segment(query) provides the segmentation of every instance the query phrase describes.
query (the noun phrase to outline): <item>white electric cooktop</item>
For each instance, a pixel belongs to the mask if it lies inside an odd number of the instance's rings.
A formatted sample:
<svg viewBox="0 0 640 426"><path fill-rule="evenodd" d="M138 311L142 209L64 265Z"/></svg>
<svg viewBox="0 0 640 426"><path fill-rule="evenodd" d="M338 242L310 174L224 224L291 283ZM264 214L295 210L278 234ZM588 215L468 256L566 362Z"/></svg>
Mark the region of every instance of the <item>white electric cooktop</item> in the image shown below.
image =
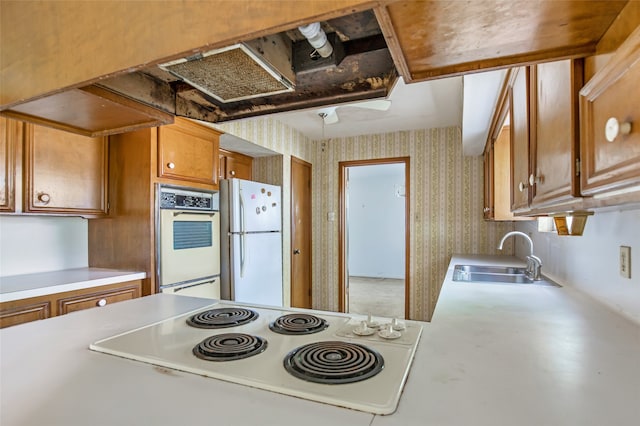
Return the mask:
<svg viewBox="0 0 640 426"><path fill-rule="evenodd" d="M405 328L389 334L388 325L392 319L376 317L371 320L387 327L366 336L355 334L361 330L361 323L367 317L333 315L326 312L277 308L237 304L221 300L205 308L98 341L90 345L91 350L168 368L320 402L377 414L391 414L396 410L422 331L422 324L411 321L402 321L397 328ZM289 318L296 322L299 316L320 318L326 322L320 331L312 334L292 335L281 334L270 330L270 324L285 315L295 315ZM224 314L237 311L252 316L250 322L216 329L198 328L186 323L190 318ZM230 342L233 346L256 345L255 353L245 358L220 361L200 358L194 354L194 348L204 348L206 356L210 347L221 348L223 357ZM327 369L330 383L318 383L297 377L285 367L285 359L293 350L298 355L289 357L287 363L297 368L298 364L311 365L314 375L317 362ZM340 379L342 372L335 373L336 364L347 363L347 369L355 373L347 379Z"/></svg>

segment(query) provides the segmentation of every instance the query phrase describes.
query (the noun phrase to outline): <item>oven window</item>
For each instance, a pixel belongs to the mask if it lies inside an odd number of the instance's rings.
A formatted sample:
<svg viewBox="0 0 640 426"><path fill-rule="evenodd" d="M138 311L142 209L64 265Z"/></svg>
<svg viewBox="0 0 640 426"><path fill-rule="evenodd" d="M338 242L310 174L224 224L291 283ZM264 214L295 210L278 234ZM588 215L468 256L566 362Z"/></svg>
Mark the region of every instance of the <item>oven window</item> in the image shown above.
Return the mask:
<svg viewBox="0 0 640 426"><path fill-rule="evenodd" d="M173 221L173 246L174 250L189 249L193 248L208 247L212 247L212 222L208 221Z"/></svg>

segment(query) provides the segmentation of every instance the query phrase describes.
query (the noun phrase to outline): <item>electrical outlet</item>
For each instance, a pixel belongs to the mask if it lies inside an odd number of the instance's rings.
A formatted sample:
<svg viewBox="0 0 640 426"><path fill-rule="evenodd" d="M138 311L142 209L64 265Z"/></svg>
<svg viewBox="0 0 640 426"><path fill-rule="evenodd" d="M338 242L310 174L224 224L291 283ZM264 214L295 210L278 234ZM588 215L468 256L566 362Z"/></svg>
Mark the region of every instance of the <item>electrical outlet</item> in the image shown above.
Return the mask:
<svg viewBox="0 0 640 426"><path fill-rule="evenodd" d="M620 275L625 278L631 278L631 269L630 260L631 262L630 253L630 246L620 246Z"/></svg>

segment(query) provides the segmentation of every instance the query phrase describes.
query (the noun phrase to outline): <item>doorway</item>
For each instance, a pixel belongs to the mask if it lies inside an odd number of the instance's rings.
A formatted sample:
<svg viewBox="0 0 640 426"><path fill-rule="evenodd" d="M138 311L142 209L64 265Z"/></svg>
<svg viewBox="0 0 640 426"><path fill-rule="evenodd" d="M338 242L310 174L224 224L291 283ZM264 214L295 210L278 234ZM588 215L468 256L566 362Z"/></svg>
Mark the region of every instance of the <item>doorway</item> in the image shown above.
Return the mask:
<svg viewBox="0 0 640 426"><path fill-rule="evenodd" d="M291 161L291 306L301 308L312 308L312 274L311 257L312 245L311 228L312 224L311 220L312 214L311 204L312 196L312 173L311 164L292 156Z"/></svg>
<svg viewBox="0 0 640 426"><path fill-rule="evenodd" d="M409 157L339 162L340 223L339 228L339 309L343 312L402 318L407 317L409 309L409 193Z"/></svg>

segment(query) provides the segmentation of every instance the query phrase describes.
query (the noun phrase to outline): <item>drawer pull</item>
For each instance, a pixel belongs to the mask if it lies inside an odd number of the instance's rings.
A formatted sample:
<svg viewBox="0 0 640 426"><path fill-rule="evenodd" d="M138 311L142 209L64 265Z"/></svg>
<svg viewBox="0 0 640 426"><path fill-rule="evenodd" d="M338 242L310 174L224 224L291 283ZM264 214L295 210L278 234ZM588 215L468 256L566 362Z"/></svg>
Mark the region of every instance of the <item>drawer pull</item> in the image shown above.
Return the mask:
<svg viewBox="0 0 640 426"><path fill-rule="evenodd" d="M96 304L100 307L103 307L107 305L107 300L103 298L104 299L100 299Z"/></svg>
<svg viewBox="0 0 640 426"><path fill-rule="evenodd" d="M234 170L231 170L229 174L231 175L229 176L233 176L232 177L236 175L234 174L236 174Z"/></svg>
<svg viewBox="0 0 640 426"><path fill-rule="evenodd" d="M624 135L628 135L631 131L631 122L624 122L620 123L615 117L612 117L607 120L605 127L605 136L608 142L613 142L620 134Z"/></svg>
<svg viewBox="0 0 640 426"><path fill-rule="evenodd" d="M528 186L527 184L521 181L518 186L518 188L520 192L524 192L524 191Z"/></svg>
<svg viewBox="0 0 640 426"><path fill-rule="evenodd" d="M167 165L168 170L169 169L173 169L175 168L175 164L173 162L169 162Z"/></svg>

